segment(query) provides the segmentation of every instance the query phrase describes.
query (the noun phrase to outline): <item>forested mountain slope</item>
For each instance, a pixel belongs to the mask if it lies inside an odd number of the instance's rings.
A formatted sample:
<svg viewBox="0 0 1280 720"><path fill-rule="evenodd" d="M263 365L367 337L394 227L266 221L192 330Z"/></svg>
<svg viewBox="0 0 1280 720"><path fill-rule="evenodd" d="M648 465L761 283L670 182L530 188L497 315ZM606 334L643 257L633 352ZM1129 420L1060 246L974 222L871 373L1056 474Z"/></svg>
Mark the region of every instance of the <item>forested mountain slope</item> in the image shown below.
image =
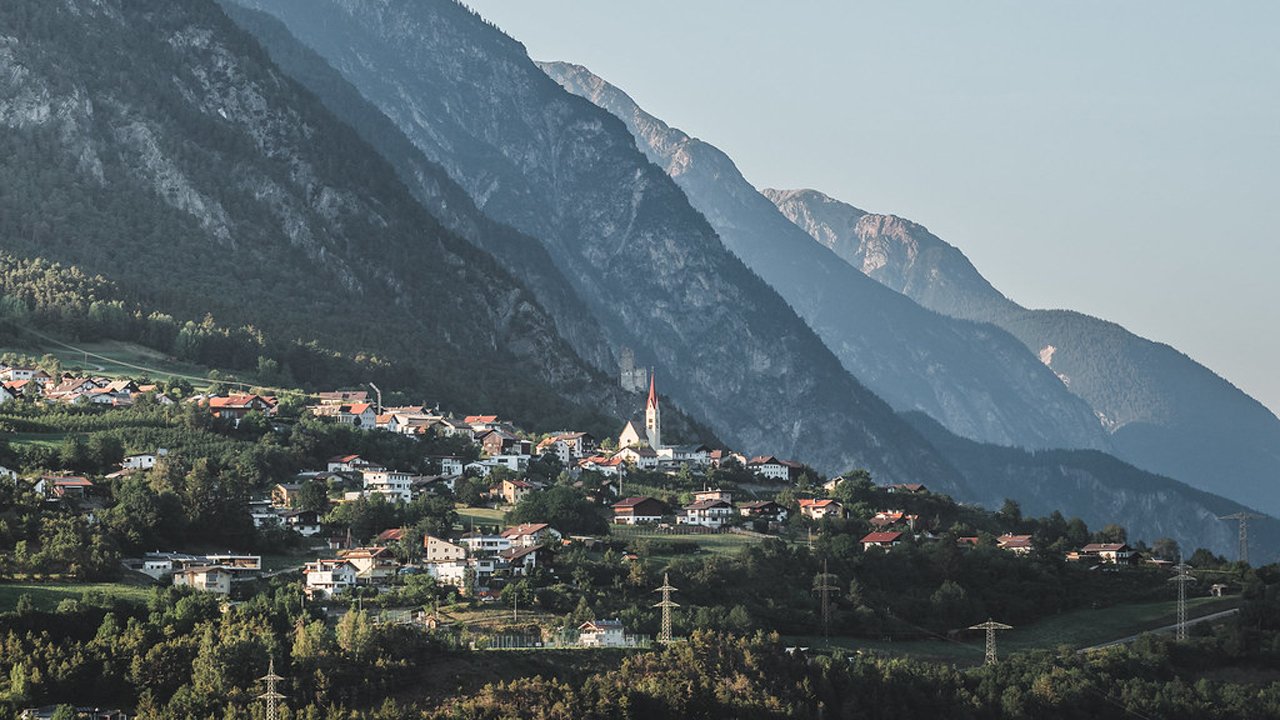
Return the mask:
<svg viewBox="0 0 1280 720"><path fill-rule="evenodd" d="M19 1L0 4L0 247L18 258L45 258L111 279L130 304L198 321L209 312L224 326L253 326L279 339L313 341L356 357L393 360L411 368L411 389L450 405L490 409L555 425L629 413L632 401L578 358L556 332L556 325L527 290L485 253L452 234L422 208L383 159L273 64L253 39L233 25L213 2Z"/></svg>
<svg viewBox="0 0 1280 720"><path fill-rule="evenodd" d="M397 126L428 159L444 168L486 214L539 241L600 323L613 346L634 346L641 362L655 365L661 382L678 403L731 444L748 452L766 451L799 458L830 471L864 464L891 478L936 476L944 483L956 478L953 470L879 399L857 382L786 303L732 254L672 181L643 158L622 122L558 87L529 60L522 46L450 0L376 2L248 0L242 3L279 17L296 37L321 55Z"/></svg>

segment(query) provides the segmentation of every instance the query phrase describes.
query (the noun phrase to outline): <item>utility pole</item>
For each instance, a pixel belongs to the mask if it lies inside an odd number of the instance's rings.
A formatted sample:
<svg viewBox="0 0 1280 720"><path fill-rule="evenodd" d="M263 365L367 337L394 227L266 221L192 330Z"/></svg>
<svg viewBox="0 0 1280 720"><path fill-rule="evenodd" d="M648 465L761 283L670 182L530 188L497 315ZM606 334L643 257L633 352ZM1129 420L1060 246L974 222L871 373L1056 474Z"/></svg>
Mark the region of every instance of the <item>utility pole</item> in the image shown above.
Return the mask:
<svg viewBox="0 0 1280 720"><path fill-rule="evenodd" d="M375 383L369 382L369 386L374 389L376 396L376 414L379 415L383 414L382 392Z"/></svg>
<svg viewBox="0 0 1280 720"><path fill-rule="evenodd" d="M821 612L824 634L824 638L829 638L830 627L833 614L833 607L831 601L831 593L839 588L834 584L837 579L835 575L828 572L828 561L823 559L823 572L815 576L813 590L821 595Z"/></svg>
<svg viewBox="0 0 1280 720"><path fill-rule="evenodd" d="M989 620L983 623L969 627L968 630L982 630L986 631L985 662L986 665L993 665L997 663L996 631L1012 629L1012 626L989 619Z"/></svg>
<svg viewBox="0 0 1280 720"><path fill-rule="evenodd" d="M664 573L663 585L653 592L662 592L662 600L653 606L662 610L661 627L658 637L659 642L666 643L671 643L673 639L672 632L672 609L680 606L671 599L671 592L679 590L669 583L669 573Z"/></svg>
<svg viewBox="0 0 1280 720"><path fill-rule="evenodd" d="M1188 583L1197 581L1190 572L1193 568L1180 560L1179 564L1173 568L1178 574L1168 581L1177 583L1178 587L1177 616L1176 641L1185 641L1187 637L1186 587Z"/></svg>
<svg viewBox="0 0 1280 720"><path fill-rule="evenodd" d="M274 657L270 657L268 674L259 679L266 682L266 692L258 696L258 699L264 700L266 704L266 720L279 720L278 702L286 697L277 691L277 682L285 679L274 672Z"/></svg>
<svg viewBox="0 0 1280 720"><path fill-rule="evenodd" d="M1238 561L1248 564L1248 519L1259 519L1264 516L1249 512L1240 512L1232 514L1218 517L1219 520L1234 520L1238 521L1239 542L1238 557Z"/></svg>

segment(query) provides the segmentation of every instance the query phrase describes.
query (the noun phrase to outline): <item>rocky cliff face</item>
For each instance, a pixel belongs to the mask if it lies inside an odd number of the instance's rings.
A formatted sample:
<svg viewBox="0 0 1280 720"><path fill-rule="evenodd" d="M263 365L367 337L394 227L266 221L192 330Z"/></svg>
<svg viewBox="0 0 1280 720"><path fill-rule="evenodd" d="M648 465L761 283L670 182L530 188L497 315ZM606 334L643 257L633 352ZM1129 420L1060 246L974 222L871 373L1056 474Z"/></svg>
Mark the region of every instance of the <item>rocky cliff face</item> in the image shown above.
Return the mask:
<svg viewBox="0 0 1280 720"><path fill-rule="evenodd" d="M782 295L838 356L846 368L897 409L924 411L960 435L982 441L1029 447L1105 447L1104 432L1088 406L1077 398L1016 339L994 327L959 321L926 309L850 267L837 253L819 246L750 185L727 156L712 145L689 136L643 111L624 93L582 67L565 63L544 63L540 66L566 89L589 100L623 120L648 158L672 177L732 251ZM921 248L885 242L867 255L867 264L894 269L888 253L916 254ZM881 222L884 231L891 232L888 222Z"/></svg>
<svg viewBox="0 0 1280 720"><path fill-rule="evenodd" d="M615 346L635 347L640 362L657 366L659 382L679 404L738 448L797 456L829 471L863 463L889 477L956 476L881 400L856 382L785 302L731 253L673 183L638 152L626 128L613 116L562 90L529 60L522 47L452 1L245 0L242 4L263 10L282 20L298 40L313 48L398 126L425 156L445 169L486 214L540 241Z"/></svg>
<svg viewBox="0 0 1280 720"><path fill-rule="evenodd" d="M1172 347L1136 336L1119 325L1075 312L1024 309L999 293L959 251L916 223L887 215L874 215L811 190L765 190L765 194L794 223L854 267L925 306L959 318L993 323L1009 331L1058 375L1069 390L1088 402L1111 435L1110 444L1115 455L1144 468L1273 513L1280 512L1280 419L1233 385Z"/></svg>
<svg viewBox="0 0 1280 720"><path fill-rule="evenodd" d="M209 311L225 324L250 324L286 338L315 339L332 349L403 361L422 371L423 388L449 403L529 411L533 405L563 419L630 410L630 400L579 359L556 332L556 325L531 294L487 255L447 231L419 205L375 152L270 62L259 46L210 2L139 2L75 0L61 3L14 1L0 10L0 129L0 247L18 256L49 258L109 277L145 305L197 320Z"/></svg>

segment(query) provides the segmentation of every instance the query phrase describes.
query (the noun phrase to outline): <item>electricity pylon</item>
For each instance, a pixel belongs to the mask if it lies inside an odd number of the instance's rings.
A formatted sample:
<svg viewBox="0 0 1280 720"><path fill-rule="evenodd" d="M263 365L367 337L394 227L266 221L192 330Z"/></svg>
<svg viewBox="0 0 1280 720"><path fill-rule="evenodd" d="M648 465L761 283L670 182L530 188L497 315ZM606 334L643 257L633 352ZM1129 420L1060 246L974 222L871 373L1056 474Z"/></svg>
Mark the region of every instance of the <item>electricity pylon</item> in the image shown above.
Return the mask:
<svg viewBox="0 0 1280 720"><path fill-rule="evenodd" d="M824 559L823 564L823 571L815 576L813 591L820 593L821 603L821 611L824 633L824 638L829 637L830 626L833 613L833 609L831 601L831 593L839 588L834 584L837 579L835 575L828 572L828 561Z"/></svg>
<svg viewBox="0 0 1280 720"><path fill-rule="evenodd" d="M286 697L277 691L277 682L285 679L274 672L274 657L269 660L268 674L259 679L266 682L266 692L258 696L258 699L264 700L266 704L266 720L279 720L279 714L278 703Z"/></svg>
<svg viewBox="0 0 1280 720"><path fill-rule="evenodd" d="M983 623L969 627L970 630L984 630L986 634L985 657L985 665L992 665L997 663L996 631L1013 629L1013 626L997 622L990 619Z"/></svg>
<svg viewBox="0 0 1280 720"><path fill-rule="evenodd" d="M1219 520L1234 520L1238 521L1238 540L1239 544L1238 555L1238 560L1248 565L1248 519L1259 519L1264 516L1249 512L1238 512L1233 514L1218 517Z"/></svg>
<svg viewBox="0 0 1280 720"><path fill-rule="evenodd" d="M662 600L652 607L662 608L661 627L658 637L659 642L666 643L672 642L672 610L680 605L671 600L671 592L679 590L669 583L669 573L664 573L664 584L653 592L662 592Z"/></svg>
<svg viewBox="0 0 1280 720"><path fill-rule="evenodd" d="M1168 581L1177 583L1178 589L1176 641L1185 641L1187 637L1186 587L1187 583L1196 581L1196 578L1188 572L1194 568L1181 561L1173 568L1178 574Z"/></svg>

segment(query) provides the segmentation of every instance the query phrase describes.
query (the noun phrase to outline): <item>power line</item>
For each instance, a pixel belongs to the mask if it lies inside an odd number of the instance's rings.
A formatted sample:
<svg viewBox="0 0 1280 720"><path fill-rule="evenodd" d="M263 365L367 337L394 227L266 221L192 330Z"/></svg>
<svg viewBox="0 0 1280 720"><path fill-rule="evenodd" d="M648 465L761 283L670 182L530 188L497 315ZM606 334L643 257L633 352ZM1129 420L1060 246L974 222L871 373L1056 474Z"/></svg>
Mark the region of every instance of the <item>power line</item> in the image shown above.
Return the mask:
<svg viewBox="0 0 1280 720"><path fill-rule="evenodd" d="M258 699L264 700L266 705L266 720L279 720L279 701L286 697L277 691L277 682L285 679L274 672L274 657L270 657L268 674L259 679L266 682L266 692L258 696Z"/></svg>

